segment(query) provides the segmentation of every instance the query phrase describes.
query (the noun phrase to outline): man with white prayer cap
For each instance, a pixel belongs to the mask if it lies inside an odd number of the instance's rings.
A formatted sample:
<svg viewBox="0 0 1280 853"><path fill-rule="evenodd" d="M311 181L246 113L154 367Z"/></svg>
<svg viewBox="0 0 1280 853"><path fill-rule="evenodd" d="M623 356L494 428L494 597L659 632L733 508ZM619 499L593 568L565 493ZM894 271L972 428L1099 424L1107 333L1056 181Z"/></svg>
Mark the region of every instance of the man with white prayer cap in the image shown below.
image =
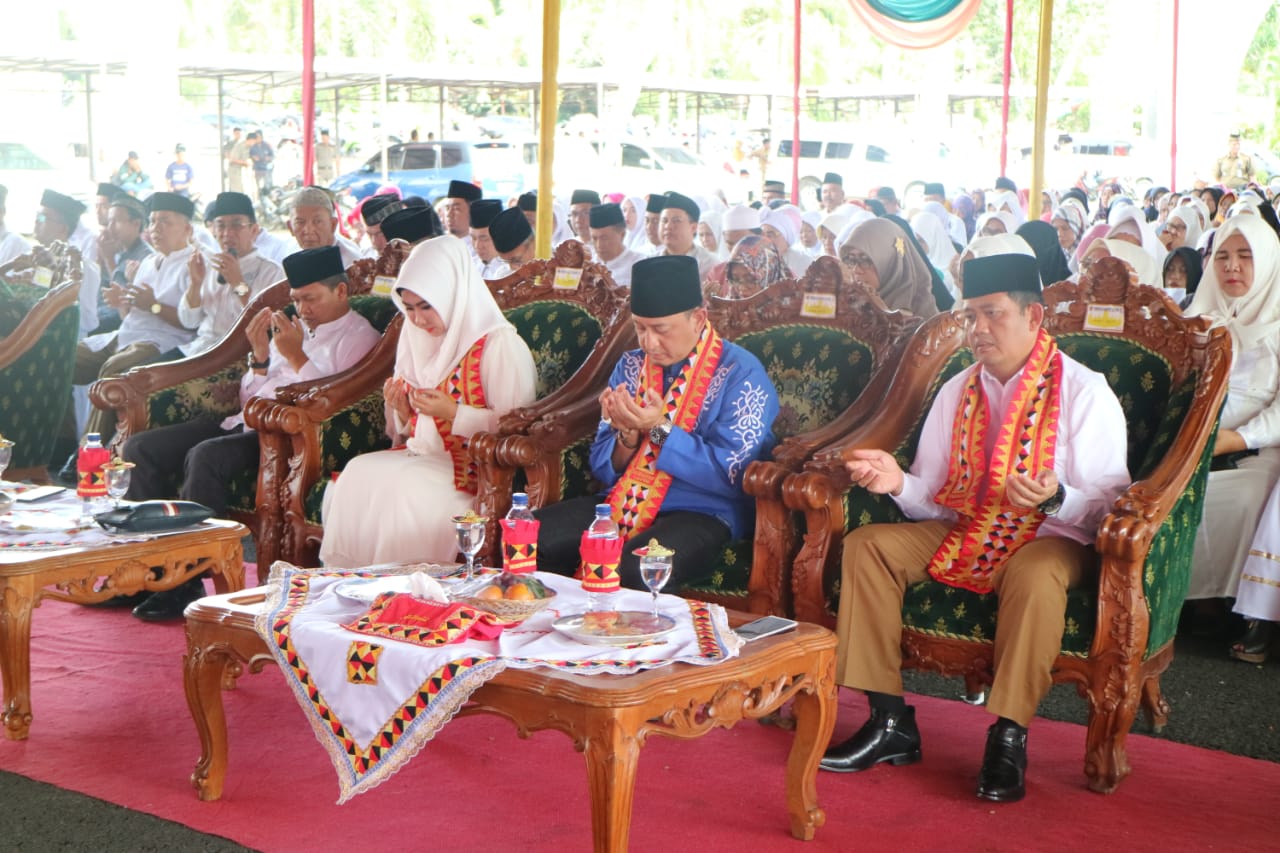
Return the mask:
<svg viewBox="0 0 1280 853"><path fill-rule="evenodd" d="M612 203L593 206L589 212L589 223L590 239L597 260L608 268L615 285L630 287L633 265L644 257L640 254L627 248L625 243L626 223L620 205Z"/></svg>
<svg viewBox="0 0 1280 853"><path fill-rule="evenodd" d="M742 204L738 204L726 210L722 216L722 226L723 242L728 253L731 253L734 247L741 239L749 235L761 235L760 211Z"/></svg>

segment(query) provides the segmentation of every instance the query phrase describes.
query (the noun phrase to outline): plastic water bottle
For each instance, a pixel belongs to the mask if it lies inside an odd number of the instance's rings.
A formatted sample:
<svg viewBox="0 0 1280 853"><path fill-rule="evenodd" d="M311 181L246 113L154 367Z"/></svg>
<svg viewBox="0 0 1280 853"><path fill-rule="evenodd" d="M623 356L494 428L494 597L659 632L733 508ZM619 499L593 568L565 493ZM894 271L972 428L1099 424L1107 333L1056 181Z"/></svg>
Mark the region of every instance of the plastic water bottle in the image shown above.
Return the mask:
<svg viewBox="0 0 1280 853"><path fill-rule="evenodd" d="M588 528L587 535L589 539L603 539L614 540L618 539L620 534L618 526L611 517L611 506L605 503L595 505L595 517ZM589 608L591 612L611 611L616 609L616 594L612 592L588 592Z"/></svg>
<svg viewBox="0 0 1280 853"><path fill-rule="evenodd" d="M103 446L100 435L94 431L87 434L85 439L77 454L77 495L82 501L82 523L91 523L95 501L102 501L106 499L107 492L103 468L110 460L110 451Z"/></svg>
<svg viewBox="0 0 1280 853"><path fill-rule="evenodd" d="M529 507L528 498L528 494L518 492L512 494L512 504L504 519L515 521L522 520L534 521L534 516Z"/></svg>

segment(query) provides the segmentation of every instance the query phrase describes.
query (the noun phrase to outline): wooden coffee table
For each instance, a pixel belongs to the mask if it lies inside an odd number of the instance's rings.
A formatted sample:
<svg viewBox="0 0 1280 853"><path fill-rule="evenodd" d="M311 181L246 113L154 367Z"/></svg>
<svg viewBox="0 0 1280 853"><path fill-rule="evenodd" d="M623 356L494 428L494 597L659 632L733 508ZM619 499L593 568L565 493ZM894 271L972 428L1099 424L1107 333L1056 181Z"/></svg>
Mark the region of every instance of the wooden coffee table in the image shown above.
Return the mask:
<svg viewBox="0 0 1280 853"><path fill-rule="evenodd" d="M746 719L761 718L793 699L796 722L795 738L788 760L786 789L793 836L809 841L826 818L816 799L815 778L819 760L830 738L836 717L835 635L820 626L803 624L795 631L746 644L740 656L709 667L681 664L625 675L574 675L548 669L507 669L475 691L460 714L492 713L510 719L522 735L542 729L560 729L585 754L591 799L594 847L601 852L627 849L635 776L640 747L651 733L690 739ZM274 659L253 625L265 599L265 587L207 598L191 604L186 610L188 651L184 661L184 685L203 750L191 778L201 800L217 800L221 796L227 762L227 734L221 694L246 670L257 672ZM734 625L755 618L747 614L730 614Z"/></svg>
<svg viewBox="0 0 1280 853"><path fill-rule="evenodd" d="M3 677L3 721L6 736L12 740L26 739L33 718L30 697L30 647L32 611L46 598L84 604L100 602L119 594L170 589L206 571L212 571L216 590L229 593L244 588L241 540L248 532L245 527L232 521L213 520L191 530L161 535L143 542L93 547L71 547L54 550L24 550L20 548L0 549L0 671ZM151 573L158 568L159 578Z"/></svg>

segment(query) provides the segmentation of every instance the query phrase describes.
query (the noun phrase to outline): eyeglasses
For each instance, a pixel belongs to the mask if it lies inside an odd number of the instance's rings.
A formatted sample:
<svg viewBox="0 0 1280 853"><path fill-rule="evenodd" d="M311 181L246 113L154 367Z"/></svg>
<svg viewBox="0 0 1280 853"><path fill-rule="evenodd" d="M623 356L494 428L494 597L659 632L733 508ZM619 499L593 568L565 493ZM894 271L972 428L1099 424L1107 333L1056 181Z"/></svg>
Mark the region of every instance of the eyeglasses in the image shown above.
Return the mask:
<svg viewBox="0 0 1280 853"><path fill-rule="evenodd" d="M48 218L44 213L38 213L35 218L35 222L38 224L42 224L46 222Z"/></svg>

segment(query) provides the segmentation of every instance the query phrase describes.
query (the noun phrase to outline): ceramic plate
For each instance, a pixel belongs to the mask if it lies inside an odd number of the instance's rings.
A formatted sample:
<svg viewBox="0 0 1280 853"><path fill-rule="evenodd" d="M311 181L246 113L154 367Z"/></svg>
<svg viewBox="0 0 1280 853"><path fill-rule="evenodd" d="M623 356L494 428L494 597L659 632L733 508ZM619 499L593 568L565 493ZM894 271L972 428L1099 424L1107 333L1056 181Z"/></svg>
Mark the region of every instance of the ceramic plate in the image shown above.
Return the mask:
<svg viewBox="0 0 1280 853"><path fill-rule="evenodd" d="M408 575L371 578L356 578L342 582L334 588L336 593L344 597L366 603L371 603L381 594L390 592L397 593L409 592L410 586L410 579Z"/></svg>
<svg viewBox="0 0 1280 853"><path fill-rule="evenodd" d="M660 614L656 617L645 611L616 611L568 615L553 622L553 628L578 641L590 644L624 646L650 641L671 633L677 627L674 618Z"/></svg>

